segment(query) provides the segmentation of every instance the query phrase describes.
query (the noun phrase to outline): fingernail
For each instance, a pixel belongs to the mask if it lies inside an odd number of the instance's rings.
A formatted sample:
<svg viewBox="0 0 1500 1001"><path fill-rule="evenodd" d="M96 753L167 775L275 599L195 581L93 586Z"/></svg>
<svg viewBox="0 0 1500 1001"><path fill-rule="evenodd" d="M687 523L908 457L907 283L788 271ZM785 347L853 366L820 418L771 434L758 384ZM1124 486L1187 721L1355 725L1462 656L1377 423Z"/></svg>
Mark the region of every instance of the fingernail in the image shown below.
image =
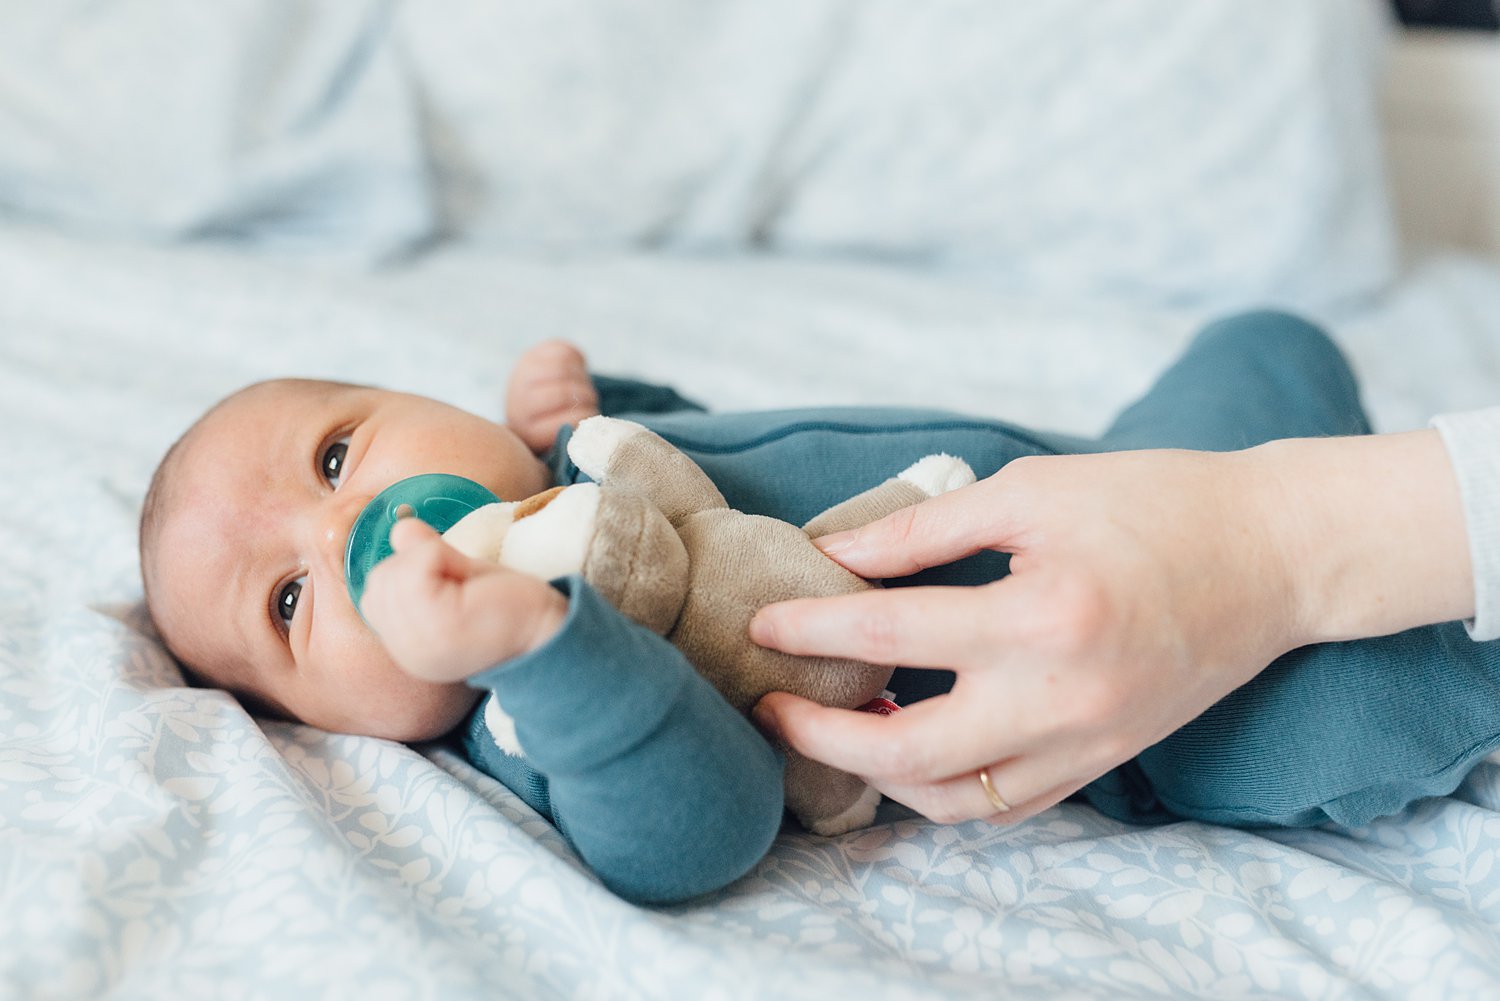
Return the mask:
<svg viewBox="0 0 1500 1001"><path fill-rule="evenodd" d="M769 709L764 707L760 702L753 708L751 716L753 723L770 739L779 740L781 735L775 714Z"/></svg>
<svg viewBox="0 0 1500 1001"><path fill-rule="evenodd" d="M813 540L814 545L829 556L836 556L851 546L855 538L855 533L851 531L844 531L821 537Z"/></svg>
<svg viewBox="0 0 1500 1001"><path fill-rule="evenodd" d="M775 628L768 616L761 612L757 612L750 622L748 631L752 641L762 646L774 646L776 635Z"/></svg>

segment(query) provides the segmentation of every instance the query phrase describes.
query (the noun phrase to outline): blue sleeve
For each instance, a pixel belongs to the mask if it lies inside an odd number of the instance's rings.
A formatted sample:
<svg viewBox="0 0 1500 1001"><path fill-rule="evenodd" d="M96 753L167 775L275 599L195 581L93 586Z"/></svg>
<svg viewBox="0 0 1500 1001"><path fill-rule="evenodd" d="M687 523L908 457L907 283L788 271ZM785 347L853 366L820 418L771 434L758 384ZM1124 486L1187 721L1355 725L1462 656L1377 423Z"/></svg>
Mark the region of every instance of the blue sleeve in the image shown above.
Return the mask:
<svg viewBox="0 0 1500 1001"><path fill-rule="evenodd" d="M575 575L553 583L569 598L569 612L559 632L546 645L471 678L469 684L494 691L515 725L525 756L487 769L552 818L583 859L613 892L633 901L659 903L682 900L723 887L750 870L767 852L779 828L783 811L782 762L778 753L666 640L623 616ZM482 768L498 749L469 749Z"/></svg>
<svg viewBox="0 0 1500 1001"><path fill-rule="evenodd" d="M703 412L706 408L697 402L682 396L669 386L647 383L637 380L590 373L598 397L600 412L605 415L630 414L662 414L683 411Z"/></svg>

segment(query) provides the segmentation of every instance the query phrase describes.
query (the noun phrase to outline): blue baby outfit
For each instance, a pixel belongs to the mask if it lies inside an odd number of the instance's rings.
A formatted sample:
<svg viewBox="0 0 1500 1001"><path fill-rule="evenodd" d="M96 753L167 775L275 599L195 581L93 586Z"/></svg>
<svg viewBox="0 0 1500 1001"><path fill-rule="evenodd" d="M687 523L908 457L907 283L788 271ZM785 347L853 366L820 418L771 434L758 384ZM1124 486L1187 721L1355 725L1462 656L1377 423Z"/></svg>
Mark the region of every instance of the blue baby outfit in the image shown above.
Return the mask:
<svg viewBox="0 0 1500 1001"><path fill-rule="evenodd" d="M750 869L768 850L782 819L781 759L768 742L706 683L671 644L613 610L581 577L553 582L570 599L567 620L549 644L472 678L470 684L493 691L515 723L526 758L507 755L494 744L480 705L462 731L467 756L554 822L603 881L626 898L654 903L684 899L724 886ZM1500 744L1500 643L1475 643L1455 622L1375 639L1294 650L1180 730L1077 794L1109 816L1141 824L1188 818L1237 825L1361 824L1421 797L1449 793L1478 759ZM799 524L936 451L961 456L982 479L1021 455L1160 447L1235 450L1276 438L1369 433L1354 381L1341 354L1317 328L1283 313L1259 312L1220 321L1202 331L1182 358L1097 441L1047 434L939 411L836 408L711 416L666 388L600 378L601 410L646 424L698 462L734 508ZM987 552L885 584L985 584L1008 573L1008 556ZM949 672L898 670L891 686L902 705L948 690ZM551 459L558 484L584 478L567 457L565 428Z"/></svg>

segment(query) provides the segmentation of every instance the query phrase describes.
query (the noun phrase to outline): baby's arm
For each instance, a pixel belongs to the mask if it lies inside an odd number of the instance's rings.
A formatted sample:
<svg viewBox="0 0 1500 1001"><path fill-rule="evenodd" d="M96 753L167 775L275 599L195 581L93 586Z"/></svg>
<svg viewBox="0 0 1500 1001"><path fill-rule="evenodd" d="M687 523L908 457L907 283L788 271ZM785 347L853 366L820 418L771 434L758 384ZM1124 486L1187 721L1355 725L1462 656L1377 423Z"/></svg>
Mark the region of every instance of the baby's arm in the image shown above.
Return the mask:
<svg viewBox="0 0 1500 1001"><path fill-rule="evenodd" d="M660 903L683 900L722 888L746 873L764 856L779 829L783 814L782 762L769 743L700 676L671 643L622 616L578 576L556 582L568 598L567 620L548 645L470 678L470 685L493 690L514 722L528 764L545 776L544 792L527 800L547 812L588 865L612 891L634 901ZM469 750L482 766L501 753L494 747L473 747ZM501 778L515 758L486 769Z"/></svg>
<svg viewBox="0 0 1500 1001"><path fill-rule="evenodd" d="M621 615L578 576L553 586L528 575L464 557L416 519L404 519L390 533L395 554L372 570L361 608L396 662L411 674L436 682L459 681L496 692L514 725L529 764L547 777L551 818L607 886L627 899L659 903L686 899L723 887L748 871L766 853L782 819L782 763L770 744L700 676L672 644Z"/></svg>
<svg viewBox="0 0 1500 1001"><path fill-rule="evenodd" d="M561 427L600 413L598 394L588 372L584 356L576 346L561 340L548 340L529 348L517 361L511 375L506 394L506 423L535 454L542 455L551 448Z"/></svg>

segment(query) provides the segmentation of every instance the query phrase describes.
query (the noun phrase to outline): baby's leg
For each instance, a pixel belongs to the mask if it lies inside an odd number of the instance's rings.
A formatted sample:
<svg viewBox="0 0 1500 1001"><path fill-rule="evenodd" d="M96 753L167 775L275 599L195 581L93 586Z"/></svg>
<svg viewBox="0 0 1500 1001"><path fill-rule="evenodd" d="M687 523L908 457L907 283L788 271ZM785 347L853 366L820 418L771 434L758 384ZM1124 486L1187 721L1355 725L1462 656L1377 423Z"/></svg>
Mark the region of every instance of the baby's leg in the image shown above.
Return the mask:
<svg viewBox="0 0 1500 1001"><path fill-rule="evenodd" d="M1500 746L1500 642L1475 643L1457 622L1372 639L1308 647L1290 652L1186 726L1084 791L1084 795L1104 812L1125 819L1163 820L1169 816L1151 816L1153 803L1171 815L1234 825L1308 825L1330 820L1354 827L1398 811L1417 798L1449 794L1484 756Z"/></svg>
<svg viewBox="0 0 1500 1001"><path fill-rule="evenodd" d="M1211 324L1199 333L1184 355L1163 374L1145 396L1122 412L1098 444L1102 449L1179 448L1220 451L1250 447L1272 439L1369 433L1370 425L1360 403L1356 381L1340 351L1319 328L1290 314L1262 311L1233 316Z"/></svg>

